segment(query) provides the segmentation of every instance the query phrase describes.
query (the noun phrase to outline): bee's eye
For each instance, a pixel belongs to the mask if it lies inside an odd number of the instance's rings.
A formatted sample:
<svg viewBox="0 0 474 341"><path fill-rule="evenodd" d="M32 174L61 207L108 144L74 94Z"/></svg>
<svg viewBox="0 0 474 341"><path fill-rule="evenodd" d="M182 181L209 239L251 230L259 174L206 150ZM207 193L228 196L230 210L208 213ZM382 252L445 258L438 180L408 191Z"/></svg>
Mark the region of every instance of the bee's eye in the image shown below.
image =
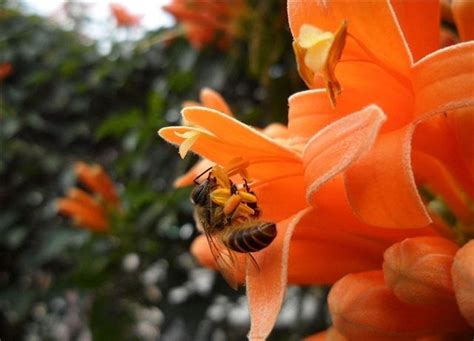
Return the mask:
<svg viewBox="0 0 474 341"><path fill-rule="evenodd" d="M194 204L204 206L207 204L208 198L208 181L206 181L201 184L197 185L193 190L191 194L191 199Z"/></svg>

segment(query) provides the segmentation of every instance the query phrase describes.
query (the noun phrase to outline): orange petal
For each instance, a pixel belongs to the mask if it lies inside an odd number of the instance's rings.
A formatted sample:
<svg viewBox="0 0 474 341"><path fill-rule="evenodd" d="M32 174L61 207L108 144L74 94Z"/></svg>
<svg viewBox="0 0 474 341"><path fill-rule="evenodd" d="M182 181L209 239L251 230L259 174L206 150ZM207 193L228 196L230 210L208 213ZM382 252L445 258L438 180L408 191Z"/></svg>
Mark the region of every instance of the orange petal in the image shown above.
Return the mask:
<svg viewBox="0 0 474 341"><path fill-rule="evenodd" d="M421 200L416 187L411 168L410 151L411 147L410 143L414 127L410 125L402 129L380 135L371 151L350 167L345 173L345 179L348 197L353 209L363 222L373 225L392 228L396 227L403 228L410 228L427 226L431 221Z"/></svg>
<svg viewBox="0 0 474 341"><path fill-rule="evenodd" d="M371 104L377 104L388 117L381 131L389 131L401 127L412 120L413 108L413 94L407 86L378 66L370 63L363 63L352 61L340 62L336 71L337 76L343 88L342 92L338 99L336 107L332 108L325 90L318 89L295 94L289 98L289 128L292 135L308 137L313 135L319 130L343 116L348 115Z"/></svg>
<svg viewBox="0 0 474 341"><path fill-rule="evenodd" d="M392 1L391 3L395 11L397 18L411 51L415 61L428 54L438 49L439 45L440 15L440 4L436 1Z"/></svg>
<svg viewBox="0 0 474 341"><path fill-rule="evenodd" d="M91 191L100 194L106 200L107 200L113 204L117 204L119 199L117 194L113 183L105 172L102 167L96 164L90 166L83 162L76 162L74 166L74 170L79 180Z"/></svg>
<svg viewBox="0 0 474 341"><path fill-rule="evenodd" d="M96 199L86 192L78 188L70 188L68 192L68 197L81 203L85 206L91 207L92 209L99 208L100 210L100 206Z"/></svg>
<svg viewBox="0 0 474 341"><path fill-rule="evenodd" d="M288 129L285 125L278 123L272 123L265 127L262 131L263 134L272 138L280 138L284 139L292 137L291 136L291 135L288 130Z"/></svg>
<svg viewBox="0 0 474 341"><path fill-rule="evenodd" d="M446 115L436 115L425 120L417 125L413 139L412 145L414 150L420 150L437 158L462 187L464 191L474 198L474 178L469 165L473 162L470 161L469 152L471 136L471 121L462 118L464 113L470 116L470 111L457 110ZM455 127L459 125L463 125L463 128Z"/></svg>
<svg viewBox="0 0 474 341"><path fill-rule="evenodd" d="M456 299L460 310L465 319L467 320L470 326L474 328L474 249L474 240L472 240L459 250L455 256L453 265L451 270Z"/></svg>
<svg viewBox="0 0 474 341"><path fill-rule="evenodd" d="M318 211L313 210L300 219L291 241L288 274L290 283L305 284L332 284L343 276L349 273L376 269L381 267L383 253L386 247L385 243L374 240L368 236L368 238L340 230L338 225L328 227L319 225L319 216Z"/></svg>
<svg viewBox="0 0 474 341"><path fill-rule="evenodd" d="M420 116L449 111L470 106L474 106L474 84L473 80L474 64L474 42L471 41L450 46L435 52L418 61L414 66L412 74L413 82L413 87L416 95L415 108L415 113Z"/></svg>
<svg viewBox="0 0 474 341"><path fill-rule="evenodd" d="M397 228L392 228L386 229L371 225L365 224L355 216L346 196L346 189L344 183L343 176L341 175L334 178L320 188L314 197L314 209L318 219L314 222L318 228L332 230L335 226L339 230L358 236L382 243L386 248L394 243L411 237L437 235L432 225L424 228L415 228L411 229ZM311 229L306 232L309 238L315 229ZM298 229L295 235L298 235Z"/></svg>
<svg viewBox="0 0 474 341"><path fill-rule="evenodd" d="M119 198L115 188L114 184L110 178L101 166L96 165L95 171L97 179L100 185L100 189L98 192L103 196L105 200L114 205L117 205L119 202Z"/></svg>
<svg viewBox="0 0 474 341"><path fill-rule="evenodd" d="M188 186L193 184L194 179L208 169L214 165L214 163L206 159L201 159L203 160L198 161L192 168L183 175L177 178L174 182L174 187L179 188Z"/></svg>
<svg viewBox="0 0 474 341"><path fill-rule="evenodd" d="M276 222L283 220L303 209L307 207L308 205L305 199L305 194L306 190L303 177L302 171L300 174L265 183L261 186L257 185L250 188L255 192L262 211L261 219L269 221Z"/></svg>
<svg viewBox="0 0 474 341"><path fill-rule="evenodd" d="M383 266L385 281L388 287L392 289L395 295L402 301L409 304L432 305L455 304L454 294L453 290L450 270L452 265L454 256L458 249L458 245L448 240L438 237L418 237L405 240L390 247L384 254L384 262Z"/></svg>
<svg viewBox="0 0 474 341"><path fill-rule="evenodd" d="M416 182L418 186L426 186L435 195L441 196L448 206L459 220L466 222L473 218L474 212L471 212L467 195L462 189L457 182L440 161L424 152L414 151L412 155L412 164L415 176Z"/></svg>
<svg viewBox="0 0 474 341"><path fill-rule="evenodd" d="M233 117L232 111L230 109L228 105L221 95L215 91L209 88L205 88L200 91L200 100L203 106L216 110L229 116Z"/></svg>
<svg viewBox="0 0 474 341"><path fill-rule="evenodd" d="M381 110L375 106L370 106L362 110L339 120L328 126L313 136L307 144L303 153L303 162L305 169L305 180L307 187L307 197L309 201L313 201L313 196L318 188L330 179L346 169L349 165L360 157L370 149L376 138L378 131L384 120L385 116Z"/></svg>
<svg viewBox="0 0 474 341"><path fill-rule="evenodd" d="M253 254L260 267L258 274L247 274L247 292L251 321L251 328L248 336L249 340L261 340L266 338L272 330L278 316L286 292L287 284L287 273L288 257L291 237L295 228L302 216L306 214L308 210L303 210L294 216L277 224L278 234L274 241L268 247L261 251Z"/></svg>
<svg viewBox="0 0 474 341"><path fill-rule="evenodd" d="M473 179L474 179L474 146L472 133L474 130L474 107L470 107L450 113L448 115L448 120L455 136L459 152L463 160Z"/></svg>
<svg viewBox="0 0 474 341"><path fill-rule="evenodd" d="M452 0L452 13L459 33L462 40L466 41L474 39L474 2L470 0Z"/></svg>
<svg viewBox="0 0 474 341"><path fill-rule="evenodd" d="M276 143L270 138L257 130L235 119L211 109L199 107L189 107L183 109L182 114L185 119L194 124L209 131L213 134L227 143L231 144L264 151L268 154L273 154L295 159L295 153L283 146Z"/></svg>
<svg viewBox="0 0 474 341"><path fill-rule="evenodd" d="M80 225L95 231L105 231L108 227L108 223L106 219L105 214L102 209L89 207L84 205L79 201L71 199L63 198L58 200L57 205L58 212L65 215L72 217Z"/></svg>
<svg viewBox="0 0 474 341"><path fill-rule="evenodd" d="M298 37L300 29L303 24L310 24L324 31L335 32L343 20L348 20L348 33L359 41L380 60L405 74L409 73L411 56L398 23L393 9L389 1L364 1L360 2L348 0L326 1L310 1L290 0L288 4L288 12L290 27L294 38Z"/></svg>
<svg viewBox="0 0 474 341"><path fill-rule="evenodd" d="M247 169L251 177L260 180L273 179L277 176L282 177L286 175L297 175L303 173L302 167L302 163L298 154L290 150L267 137L253 129L242 124L222 114L214 112L229 119L228 124L223 123L222 129L228 129L229 133L222 137L217 137L208 131L192 127L168 127L160 129L159 133L161 137L171 143L179 145L184 141L183 134L189 131L202 133L193 145L191 149L203 157L210 160L216 164L227 165L237 158L249 161L250 165ZM234 125L240 125L239 127L246 131L245 138L250 134L255 134L253 139L248 138L236 139L229 136L238 131ZM261 147L273 146L266 149ZM218 132L223 135L223 130Z"/></svg>
<svg viewBox="0 0 474 341"><path fill-rule="evenodd" d="M404 337L404 340L419 336L426 336L434 334L456 332L469 330L469 328L457 310L450 306L428 306L410 305L399 300L385 284L382 271L375 271L348 275L336 283L331 290L328 298L328 302L334 325L342 334L352 340L376 340L388 337Z"/></svg>

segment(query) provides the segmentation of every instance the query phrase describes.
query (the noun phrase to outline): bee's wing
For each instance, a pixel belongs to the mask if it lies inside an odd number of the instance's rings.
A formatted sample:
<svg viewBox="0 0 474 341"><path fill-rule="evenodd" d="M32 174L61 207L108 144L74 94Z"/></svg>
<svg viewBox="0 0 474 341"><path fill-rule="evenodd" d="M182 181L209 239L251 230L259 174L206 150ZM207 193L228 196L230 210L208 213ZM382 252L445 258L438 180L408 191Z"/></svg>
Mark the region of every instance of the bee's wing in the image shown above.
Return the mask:
<svg viewBox="0 0 474 341"><path fill-rule="evenodd" d="M233 252L228 248L219 240L219 236L211 235L205 228L204 231L212 254L216 262L219 271L232 289L237 290L239 285L239 277L245 275L245 258L241 257L234 252Z"/></svg>

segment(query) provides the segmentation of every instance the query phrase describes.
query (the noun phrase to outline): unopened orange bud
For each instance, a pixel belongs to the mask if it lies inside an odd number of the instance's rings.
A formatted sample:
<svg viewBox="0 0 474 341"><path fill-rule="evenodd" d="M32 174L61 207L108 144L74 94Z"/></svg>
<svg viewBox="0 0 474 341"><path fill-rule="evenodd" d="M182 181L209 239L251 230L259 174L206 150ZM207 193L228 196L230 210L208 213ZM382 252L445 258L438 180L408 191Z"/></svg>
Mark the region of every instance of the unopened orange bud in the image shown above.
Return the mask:
<svg viewBox="0 0 474 341"><path fill-rule="evenodd" d="M383 267L385 279L388 287L392 289L395 295L402 301L409 304L419 304L424 305L450 303L454 304L454 294L452 286L451 275L450 271L453 261L454 256L458 249L458 245L446 239L438 237L418 237L405 240L392 246L385 251Z"/></svg>
<svg viewBox="0 0 474 341"><path fill-rule="evenodd" d="M474 329L474 240L471 240L458 251L455 256L453 265L451 270L455 294L458 305L461 312L464 317Z"/></svg>

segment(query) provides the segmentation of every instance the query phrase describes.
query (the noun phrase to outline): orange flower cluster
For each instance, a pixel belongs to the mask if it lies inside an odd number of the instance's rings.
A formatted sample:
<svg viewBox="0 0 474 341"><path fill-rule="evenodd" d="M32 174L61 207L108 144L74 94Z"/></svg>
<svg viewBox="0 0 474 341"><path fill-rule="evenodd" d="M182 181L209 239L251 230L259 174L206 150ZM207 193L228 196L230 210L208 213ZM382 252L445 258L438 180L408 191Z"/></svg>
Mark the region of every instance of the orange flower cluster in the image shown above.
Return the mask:
<svg viewBox="0 0 474 341"><path fill-rule="evenodd" d="M163 6L163 9L171 14L182 24L188 40L194 48L200 49L213 42L217 42L218 46L223 49L227 49L234 38L239 35L239 20L246 11L245 2L241 0L221 0L217 1L199 0L173 0L170 5Z"/></svg>
<svg viewBox="0 0 474 341"><path fill-rule="evenodd" d="M125 7L119 4L115 3L110 3L110 9L112 13L112 14L115 18L118 27L129 27L138 26L140 22L141 18L139 15L134 15L129 12Z"/></svg>
<svg viewBox="0 0 474 341"><path fill-rule="evenodd" d="M96 164L90 166L83 162L77 162L74 167L74 172L79 180L92 194L78 188L71 188L68 192L67 197L61 198L57 201L57 208L59 213L71 217L78 226L98 232L107 232L109 228L108 213L110 209L118 209L119 205L119 198L113 183L102 167Z"/></svg>
<svg viewBox="0 0 474 341"><path fill-rule="evenodd" d="M264 220L277 223L278 237L266 248L253 254L260 268L260 273L240 279L246 282L251 318L250 340L264 340L272 330L283 301L287 284L334 284L329 297L329 306L333 321L332 329L313 337L320 340L432 340L464 338L472 335L474 326L474 242L470 241L474 235L474 150L472 140L474 124L474 43L467 33L473 24L462 19L469 15L454 15L463 42L440 49L440 6L438 2L393 1L295 1L288 2L288 12L300 74L311 89L294 95L289 100L289 124L273 136L241 123L226 112L220 98L217 106L202 100L204 106L191 106L183 109L182 113L186 126L162 128L158 134L169 142L178 145L182 156L191 150L213 163L225 166L237 158L244 161ZM191 249L203 265L216 267L205 237L198 237ZM456 219L448 222L442 211L433 204L442 201ZM179 186L188 184L199 171L195 169L178 181ZM453 7L471 8L465 1L453 1ZM435 201L422 198L419 188L435 197Z"/></svg>

